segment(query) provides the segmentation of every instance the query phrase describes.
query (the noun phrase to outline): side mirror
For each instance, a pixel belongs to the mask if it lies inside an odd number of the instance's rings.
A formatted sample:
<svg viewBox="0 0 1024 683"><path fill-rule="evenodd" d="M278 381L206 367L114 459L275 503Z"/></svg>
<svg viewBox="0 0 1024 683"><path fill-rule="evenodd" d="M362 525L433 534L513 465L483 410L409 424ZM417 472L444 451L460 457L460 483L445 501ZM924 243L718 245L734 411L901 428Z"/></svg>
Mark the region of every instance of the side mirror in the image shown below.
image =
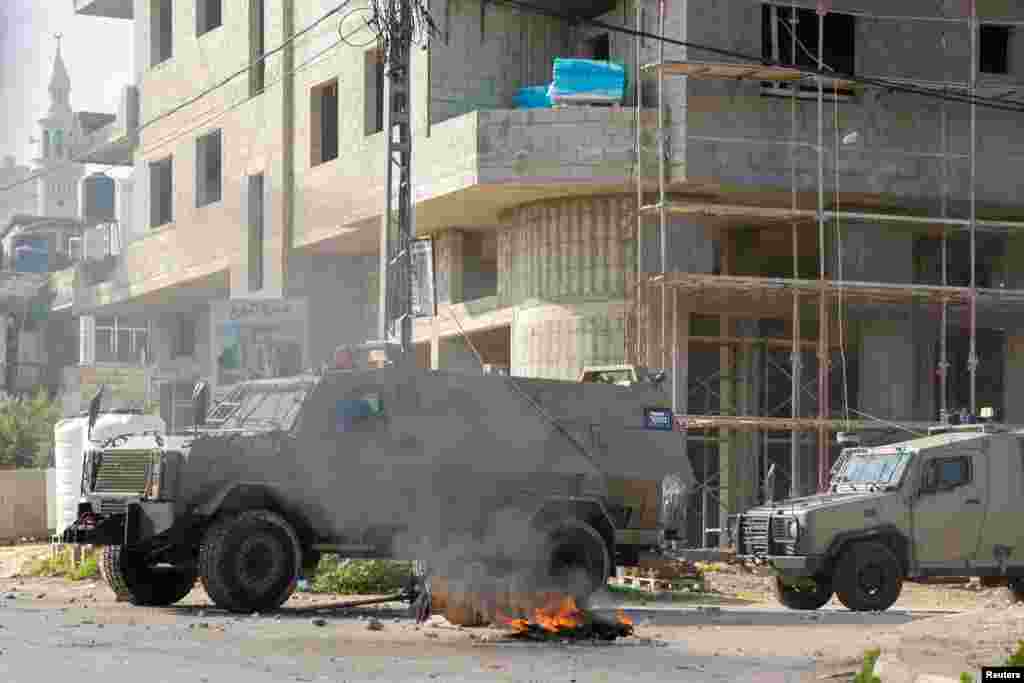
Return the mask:
<svg viewBox="0 0 1024 683"><path fill-rule="evenodd" d="M91 438L91 432L98 418L101 406L103 396L106 387L103 385L91 400L89 405L88 414L88 434Z"/></svg>
<svg viewBox="0 0 1024 683"><path fill-rule="evenodd" d="M208 412L209 396L209 384L201 381L196 384L194 390L192 398L193 402L194 422L195 428L205 424Z"/></svg>

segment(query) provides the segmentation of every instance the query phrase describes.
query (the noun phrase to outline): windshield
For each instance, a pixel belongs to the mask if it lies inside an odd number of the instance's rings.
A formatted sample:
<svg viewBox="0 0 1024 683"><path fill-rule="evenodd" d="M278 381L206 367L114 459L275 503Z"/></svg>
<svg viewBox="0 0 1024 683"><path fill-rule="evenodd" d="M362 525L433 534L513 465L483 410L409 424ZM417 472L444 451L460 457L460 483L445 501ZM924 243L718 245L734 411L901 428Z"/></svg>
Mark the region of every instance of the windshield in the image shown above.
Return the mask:
<svg viewBox="0 0 1024 683"><path fill-rule="evenodd" d="M286 389L253 390L249 392L243 397L238 406L224 421L219 428L226 429L274 429L289 430L292 426L307 392L307 388L290 387Z"/></svg>
<svg viewBox="0 0 1024 683"><path fill-rule="evenodd" d="M890 452L886 453L861 453L851 454L840 473L837 480L837 484L861 484L894 485L898 483L904 469L912 454L908 452Z"/></svg>

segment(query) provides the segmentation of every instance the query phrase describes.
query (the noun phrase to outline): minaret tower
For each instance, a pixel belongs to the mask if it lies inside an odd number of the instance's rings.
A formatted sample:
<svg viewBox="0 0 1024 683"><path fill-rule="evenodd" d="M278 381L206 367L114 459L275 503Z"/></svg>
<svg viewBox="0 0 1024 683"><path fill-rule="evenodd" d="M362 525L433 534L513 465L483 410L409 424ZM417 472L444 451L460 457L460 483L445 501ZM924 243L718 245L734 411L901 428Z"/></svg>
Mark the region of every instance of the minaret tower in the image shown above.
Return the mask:
<svg viewBox="0 0 1024 683"><path fill-rule="evenodd" d="M37 179L37 214L48 217L77 217L79 213L79 184L85 173L85 165L73 162L70 153L76 130L74 114L70 104L71 81L61 53L62 33L55 35L57 46L49 86L50 106L46 116L39 121L41 135L39 153L35 161L42 175Z"/></svg>

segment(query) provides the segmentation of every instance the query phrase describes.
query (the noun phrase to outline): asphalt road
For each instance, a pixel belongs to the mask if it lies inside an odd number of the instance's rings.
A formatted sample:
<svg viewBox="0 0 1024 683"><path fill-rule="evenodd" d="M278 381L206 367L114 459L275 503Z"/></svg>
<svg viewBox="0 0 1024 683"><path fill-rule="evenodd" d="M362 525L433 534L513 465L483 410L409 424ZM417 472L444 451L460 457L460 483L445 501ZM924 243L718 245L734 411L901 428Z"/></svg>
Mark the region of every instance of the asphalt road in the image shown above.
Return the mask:
<svg viewBox="0 0 1024 683"><path fill-rule="evenodd" d="M146 610L126 607L113 618L93 608L45 606L21 597L0 603L0 680L12 683L40 683L44 681L182 683L316 681L516 681L531 682L696 681L774 683L796 681L815 668L811 659L694 656L687 654L685 642L664 642L644 637L645 626L638 629L640 636L603 645L570 645L497 641L485 642L470 632L451 629L417 629L400 612L352 611L346 616L324 615L325 625L314 625L308 613L245 617L192 609ZM677 610L634 610L639 625L680 621ZM686 610L686 620L714 623L731 609L715 614ZM366 627L370 614L379 616L384 630L371 633Z"/></svg>

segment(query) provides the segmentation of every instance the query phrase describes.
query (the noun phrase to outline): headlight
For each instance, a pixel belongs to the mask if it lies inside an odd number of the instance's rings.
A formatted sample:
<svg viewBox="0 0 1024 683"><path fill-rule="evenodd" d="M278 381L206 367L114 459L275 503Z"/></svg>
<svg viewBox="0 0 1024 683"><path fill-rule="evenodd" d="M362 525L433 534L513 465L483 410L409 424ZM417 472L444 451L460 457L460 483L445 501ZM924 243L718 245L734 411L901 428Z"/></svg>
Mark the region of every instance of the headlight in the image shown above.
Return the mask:
<svg viewBox="0 0 1024 683"><path fill-rule="evenodd" d="M786 529L787 529L787 536L793 539L797 539L799 535L799 524L796 518L788 521Z"/></svg>

